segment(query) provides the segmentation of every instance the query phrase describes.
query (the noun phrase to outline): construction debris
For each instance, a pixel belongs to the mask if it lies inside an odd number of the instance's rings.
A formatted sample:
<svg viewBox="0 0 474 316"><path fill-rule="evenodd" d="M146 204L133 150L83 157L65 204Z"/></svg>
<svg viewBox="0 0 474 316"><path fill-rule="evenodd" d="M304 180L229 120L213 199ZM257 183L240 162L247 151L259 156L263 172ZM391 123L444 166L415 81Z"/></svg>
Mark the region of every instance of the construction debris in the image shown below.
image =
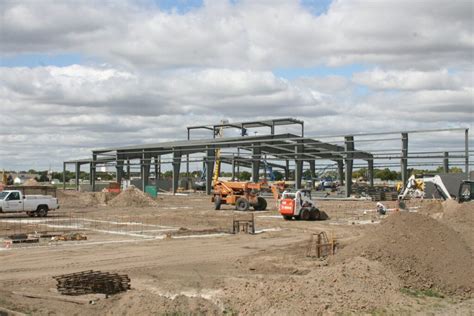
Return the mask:
<svg viewBox="0 0 474 316"><path fill-rule="evenodd" d="M337 245L336 239L332 237L328 239L326 232L316 233L311 235L308 244L306 252L307 257L313 257L319 258L326 257L330 255L334 255L336 253Z"/></svg>
<svg viewBox="0 0 474 316"><path fill-rule="evenodd" d="M55 236L51 237L51 240L54 241L74 241L87 240L87 236L85 234L77 233L71 233L67 234L63 234L58 236Z"/></svg>
<svg viewBox="0 0 474 316"><path fill-rule="evenodd" d="M121 275L113 273L89 270L76 273L54 276L53 277L57 282L57 289L61 294L66 295L102 294L110 295L126 291L130 289L130 278L126 275Z"/></svg>
<svg viewBox="0 0 474 316"><path fill-rule="evenodd" d="M19 243L35 243L39 242L39 237L34 236L27 234L14 234L16 235L11 235L9 236L4 240L5 244L10 243L10 244Z"/></svg>

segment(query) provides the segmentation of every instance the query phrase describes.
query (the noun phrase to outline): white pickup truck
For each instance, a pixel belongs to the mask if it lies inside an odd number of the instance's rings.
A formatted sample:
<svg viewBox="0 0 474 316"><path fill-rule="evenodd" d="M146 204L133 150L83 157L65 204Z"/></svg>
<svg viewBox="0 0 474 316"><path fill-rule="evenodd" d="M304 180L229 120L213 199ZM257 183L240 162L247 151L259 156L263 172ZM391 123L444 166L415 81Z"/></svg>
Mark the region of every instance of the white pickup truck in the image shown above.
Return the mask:
<svg viewBox="0 0 474 316"><path fill-rule="evenodd" d="M21 191L15 190L7 190L0 192L0 213L17 213L26 212L30 216L46 217L49 210L59 209L58 199L48 195L23 195Z"/></svg>

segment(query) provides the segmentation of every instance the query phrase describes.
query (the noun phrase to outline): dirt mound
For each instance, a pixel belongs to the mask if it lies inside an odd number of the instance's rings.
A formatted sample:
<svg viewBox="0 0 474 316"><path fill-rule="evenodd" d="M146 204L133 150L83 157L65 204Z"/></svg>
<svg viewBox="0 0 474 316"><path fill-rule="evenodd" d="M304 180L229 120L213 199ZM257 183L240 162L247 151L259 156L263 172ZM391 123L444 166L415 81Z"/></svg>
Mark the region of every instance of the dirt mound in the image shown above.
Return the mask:
<svg viewBox="0 0 474 316"><path fill-rule="evenodd" d="M151 207L158 206L157 202L149 196L143 192L137 189L133 186L130 186L119 194L108 203L108 205L118 207Z"/></svg>
<svg viewBox="0 0 474 316"><path fill-rule="evenodd" d="M105 306L106 311L103 315L222 315L222 311L213 303L201 297L191 297L180 295L173 298L169 298L156 294L143 291L138 292L133 290L121 295L117 295L111 298L113 304L109 304Z"/></svg>
<svg viewBox="0 0 474 316"><path fill-rule="evenodd" d="M26 180L23 184L23 186L36 186L40 184L33 178Z"/></svg>
<svg viewBox="0 0 474 316"><path fill-rule="evenodd" d="M401 286L400 282L396 276L385 268L381 263L358 257L335 265L308 270L300 275L296 273L292 275L277 275L259 274L251 278L232 278L227 280L224 289L224 306L229 306L231 310L243 315L308 315L342 313L368 311L389 306L401 306L406 303L409 298L404 297L399 290Z"/></svg>
<svg viewBox="0 0 474 316"><path fill-rule="evenodd" d="M115 193L105 192L85 192L71 191L67 191L57 190L57 197L61 206L67 208L82 208L98 206L102 206L106 205L108 201L115 197L116 195Z"/></svg>
<svg viewBox="0 0 474 316"><path fill-rule="evenodd" d="M457 232L431 217L416 213L399 212L389 216L378 226L373 228L359 240L341 250L335 258L335 261L360 256L379 261L393 269L403 282L404 286L422 290L433 288L445 294L456 294L464 296L472 295L474 288L474 270L472 270L473 255L471 250Z"/></svg>
<svg viewBox="0 0 474 316"><path fill-rule="evenodd" d="M464 203L460 204L455 201L449 201L443 202L443 210L442 216L438 219L443 222L461 235L461 236L471 248L474 252L474 203Z"/></svg>
<svg viewBox="0 0 474 316"><path fill-rule="evenodd" d="M443 212L443 205L441 200L422 200L418 212L427 215L431 215Z"/></svg>
<svg viewBox="0 0 474 316"><path fill-rule="evenodd" d="M429 216L447 225L460 234L470 248L474 250L474 227L474 203L461 203L461 204L454 200L441 201L429 201L421 206L419 213Z"/></svg>

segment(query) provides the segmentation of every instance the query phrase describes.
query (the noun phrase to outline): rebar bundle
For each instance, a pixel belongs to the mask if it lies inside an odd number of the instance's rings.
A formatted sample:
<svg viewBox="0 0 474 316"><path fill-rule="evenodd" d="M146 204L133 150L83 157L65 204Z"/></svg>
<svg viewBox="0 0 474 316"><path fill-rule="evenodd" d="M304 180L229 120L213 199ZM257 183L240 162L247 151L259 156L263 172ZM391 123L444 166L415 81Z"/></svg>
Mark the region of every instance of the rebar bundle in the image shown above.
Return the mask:
<svg viewBox="0 0 474 316"><path fill-rule="evenodd" d="M103 294L109 295L129 290L130 288L130 278L126 275L121 275L114 273L89 270L70 274L66 274L52 277L57 281L57 289L61 294L66 295Z"/></svg>

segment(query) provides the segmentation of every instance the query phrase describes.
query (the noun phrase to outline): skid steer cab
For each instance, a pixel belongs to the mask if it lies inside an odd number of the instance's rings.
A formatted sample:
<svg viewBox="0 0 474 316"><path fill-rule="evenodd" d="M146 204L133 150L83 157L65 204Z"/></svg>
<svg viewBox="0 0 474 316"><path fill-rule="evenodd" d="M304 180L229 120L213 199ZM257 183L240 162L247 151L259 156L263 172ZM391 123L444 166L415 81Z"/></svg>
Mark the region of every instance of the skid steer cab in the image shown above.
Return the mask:
<svg viewBox="0 0 474 316"><path fill-rule="evenodd" d="M320 219L321 214L319 210L311 199L311 192L308 190L299 190L295 192L284 191L281 197L280 202L279 211L285 220L290 220L293 218L297 220L315 220Z"/></svg>

